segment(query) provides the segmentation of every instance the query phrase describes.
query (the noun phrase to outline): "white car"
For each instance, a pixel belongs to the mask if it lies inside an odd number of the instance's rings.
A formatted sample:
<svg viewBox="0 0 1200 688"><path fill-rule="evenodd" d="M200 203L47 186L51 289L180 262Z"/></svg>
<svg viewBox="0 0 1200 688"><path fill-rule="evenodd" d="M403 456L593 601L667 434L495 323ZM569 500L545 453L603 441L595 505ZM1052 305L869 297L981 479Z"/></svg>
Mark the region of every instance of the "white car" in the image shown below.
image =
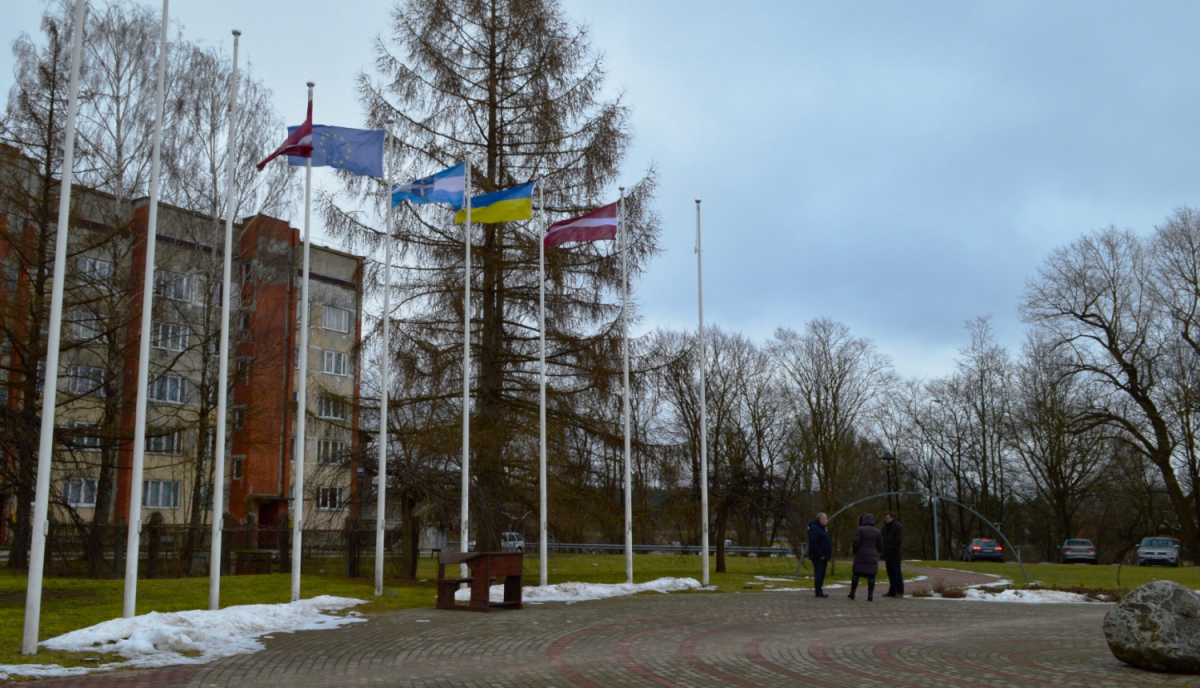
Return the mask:
<svg viewBox="0 0 1200 688"><path fill-rule="evenodd" d="M1148 537L1143 539L1136 553L1138 566L1143 566L1153 564L1160 564L1170 566L1180 566L1180 548L1171 538L1161 537Z"/></svg>

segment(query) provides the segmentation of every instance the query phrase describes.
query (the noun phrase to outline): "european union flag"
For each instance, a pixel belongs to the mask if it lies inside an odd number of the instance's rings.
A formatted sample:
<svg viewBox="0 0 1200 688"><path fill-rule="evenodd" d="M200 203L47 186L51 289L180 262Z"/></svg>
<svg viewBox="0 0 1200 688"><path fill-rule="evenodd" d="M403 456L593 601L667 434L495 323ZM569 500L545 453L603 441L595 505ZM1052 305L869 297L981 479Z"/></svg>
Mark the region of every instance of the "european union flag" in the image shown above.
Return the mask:
<svg viewBox="0 0 1200 688"><path fill-rule="evenodd" d="M385 130L364 130L314 124L312 134L312 163L314 167L327 166L345 170L357 175L384 178L383 161L383 153L385 138ZM289 156L289 164L303 166L308 162L306 158ZM289 126L289 134L297 128Z"/></svg>

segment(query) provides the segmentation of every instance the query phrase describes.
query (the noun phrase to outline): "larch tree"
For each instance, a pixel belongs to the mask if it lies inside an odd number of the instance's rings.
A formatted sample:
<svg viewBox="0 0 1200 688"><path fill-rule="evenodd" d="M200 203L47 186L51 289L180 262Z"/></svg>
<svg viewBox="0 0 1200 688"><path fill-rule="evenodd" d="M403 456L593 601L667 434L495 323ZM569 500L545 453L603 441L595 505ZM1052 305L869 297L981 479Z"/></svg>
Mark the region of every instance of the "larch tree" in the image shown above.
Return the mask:
<svg viewBox="0 0 1200 688"><path fill-rule="evenodd" d="M381 128L389 118L396 118L394 155L401 179L421 177L469 158L475 195L537 181L543 186L549 220L578 214L615 199L615 185L630 137L628 110L619 98L605 100L603 57L591 48L588 31L571 23L553 0L409 0L393 10L389 38L377 40L375 74L361 74L358 87L369 125ZM531 502L536 462L537 403L539 222L475 223L471 244L472 333L471 514L480 550L498 549L501 531L514 525L523 497ZM621 261L614 241L548 250L546 285L548 358L554 398L594 390L619 394ZM419 341L435 366L461 366L464 275L464 233L445 208L397 212L396 236L405 253L394 277L401 337ZM636 277L657 250L658 224L649 206L655 185L652 172L630 187L625 206L630 276ZM382 235L361 213L345 210L330 196L320 204L329 228L376 255ZM620 426L586 417L572 405L552 404L551 423L578 426L602 435L619 436ZM368 180L346 178L361 205L383 205L383 189Z"/></svg>

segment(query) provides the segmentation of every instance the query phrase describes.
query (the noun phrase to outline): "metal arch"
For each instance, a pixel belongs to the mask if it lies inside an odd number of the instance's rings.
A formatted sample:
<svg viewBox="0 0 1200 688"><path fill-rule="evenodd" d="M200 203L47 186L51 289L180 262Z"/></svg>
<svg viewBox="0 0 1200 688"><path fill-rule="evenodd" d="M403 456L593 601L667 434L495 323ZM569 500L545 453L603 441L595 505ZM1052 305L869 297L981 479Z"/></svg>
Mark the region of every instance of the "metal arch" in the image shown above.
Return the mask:
<svg viewBox="0 0 1200 688"><path fill-rule="evenodd" d="M1029 580L1018 550L1009 542L1000 529L978 512L966 505L944 496L921 492L898 491L875 494L858 500L843 507L827 518L830 522L838 515L856 505L870 500L891 495L899 496L903 495L923 497L933 499L939 499L960 507L969 511L994 530L1015 555L1027 588L1029 584Z"/></svg>

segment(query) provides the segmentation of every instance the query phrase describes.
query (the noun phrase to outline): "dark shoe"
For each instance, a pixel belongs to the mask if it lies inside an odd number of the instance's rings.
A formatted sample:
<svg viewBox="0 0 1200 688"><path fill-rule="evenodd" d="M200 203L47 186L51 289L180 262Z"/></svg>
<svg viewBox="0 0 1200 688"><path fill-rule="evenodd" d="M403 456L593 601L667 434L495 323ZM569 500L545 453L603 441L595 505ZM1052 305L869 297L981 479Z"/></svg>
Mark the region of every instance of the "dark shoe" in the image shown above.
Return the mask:
<svg viewBox="0 0 1200 688"><path fill-rule="evenodd" d="M827 598L830 596L829 595L822 593L817 593L816 592L815 597L820 598Z"/></svg>
<svg viewBox="0 0 1200 688"><path fill-rule="evenodd" d="M852 593L847 596L849 598L847 599L853 600L855 599L855 595L856 594Z"/></svg>
<svg viewBox="0 0 1200 688"><path fill-rule="evenodd" d="M870 595L869 593L867 600L868 602L873 601L873 595Z"/></svg>
<svg viewBox="0 0 1200 688"><path fill-rule="evenodd" d="M894 597L896 596L891 593L885 593L887 594L883 594L882 597Z"/></svg>
<svg viewBox="0 0 1200 688"><path fill-rule="evenodd" d="M894 595L893 596L893 597L898 599L904 597L904 594L902 593Z"/></svg>

